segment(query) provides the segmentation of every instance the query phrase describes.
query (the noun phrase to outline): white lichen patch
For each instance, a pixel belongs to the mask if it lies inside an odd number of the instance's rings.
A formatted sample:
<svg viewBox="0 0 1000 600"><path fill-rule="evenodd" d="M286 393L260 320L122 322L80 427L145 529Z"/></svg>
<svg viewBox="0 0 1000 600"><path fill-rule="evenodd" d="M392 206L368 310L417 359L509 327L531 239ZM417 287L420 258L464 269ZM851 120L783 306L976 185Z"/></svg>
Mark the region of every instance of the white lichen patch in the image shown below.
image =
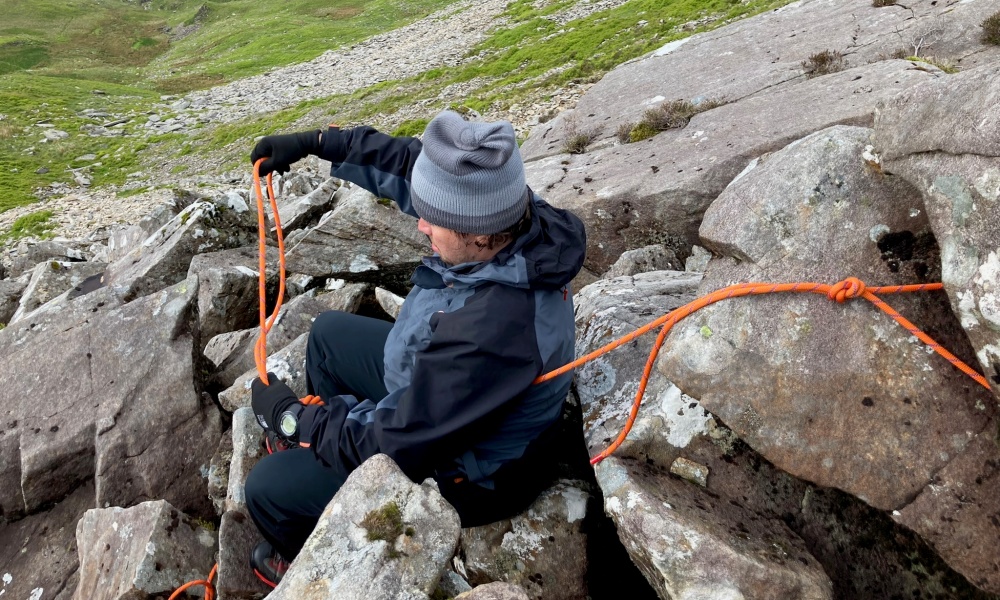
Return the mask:
<svg viewBox="0 0 1000 600"><path fill-rule="evenodd" d="M986 262L980 266L974 283L984 291L978 300L979 312L986 321L991 329L1000 331L1000 257L996 251L991 251L988 256Z"/></svg>
<svg viewBox="0 0 1000 600"><path fill-rule="evenodd" d="M960 291L955 294L958 300L958 305L960 321L962 327L967 330L974 329L980 325L976 310L976 300L974 294L970 291L962 292Z"/></svg>
<svg viewBox="0 0 1000 600"><path fill-rule="evenodd" d="M628 490L625 505L628 510L634 510L637 506L644 505L645 502L640 494L633 490Z"/></svg>
<svg viewBox="0 0 1000 600"><path fill-rule="evenodd" d="M567 522L573 523L586 517L586 511L588 496L584 491L574 487L567 487L560 492L565 504Z"/></svg>
<svg viewBox="0 0 1000 600"><path fill-rule="evenodd" d="M380 270L378 266L370 257L363 255L356 255L351 262L348 269L351 273L357 273Z"/></svg>
<svg viewBox="0 0 1000 600"><path fill-rule="evenodd" d="M28 600L40 600L44 592L43 588L39 587L32 590L29 596Z"/></svg>
<svg viewBox="0 0 1000 600"><path fill-rule="evenodd" d="M882 236L883 236L891 231L887 225L883 224L877 224L871 228L869 232L869 236L870 240L874 243L878 243Z"/></svg>
<svg viewBox="0 0 1000 600"><path fill-rule="evenodd" d="M695 399L682 393L676 385L672 384L657 397L657 404L662 417L667 422L667 428L664 432L667 442L678 448L685 448L695 436L707 434L712 417L699 404Z"/></svg>
<svg viewBox="0 0 1000 600"><path fill-rule="evenodd" d="M989 168L979 177L975 180L973 185L977 192L985 199L992 202L996 202L1000 197L1000 169L993 168Z"/></svg>

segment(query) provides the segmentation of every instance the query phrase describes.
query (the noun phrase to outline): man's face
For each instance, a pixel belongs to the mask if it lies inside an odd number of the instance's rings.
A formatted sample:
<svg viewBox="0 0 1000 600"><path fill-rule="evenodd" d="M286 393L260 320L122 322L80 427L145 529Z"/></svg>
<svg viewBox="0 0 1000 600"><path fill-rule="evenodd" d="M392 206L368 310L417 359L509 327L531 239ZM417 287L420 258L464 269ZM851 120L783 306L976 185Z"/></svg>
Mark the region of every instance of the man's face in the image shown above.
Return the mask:
<svg viewBox="0 0 1000 600"><path fill-rule="evenodd" d="M446 264L451 265L488 260L495 255L496 251L478 247L475 241L481 238L485 239L488 236L471 236L467 239L455 231L432 224L421 218L418 222L418 230L429 237L432 251L436 252Z"/></svg>

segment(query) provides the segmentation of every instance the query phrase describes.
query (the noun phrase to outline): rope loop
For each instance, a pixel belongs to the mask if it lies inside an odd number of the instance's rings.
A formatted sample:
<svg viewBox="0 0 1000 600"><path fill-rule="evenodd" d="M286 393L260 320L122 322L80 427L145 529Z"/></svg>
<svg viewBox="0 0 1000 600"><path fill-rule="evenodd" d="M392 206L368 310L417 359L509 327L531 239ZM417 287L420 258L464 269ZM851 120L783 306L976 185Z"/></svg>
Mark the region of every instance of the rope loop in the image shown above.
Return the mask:
<svg viewBox="0 0 1000 600"><path fill-rule="evenodd" d="M828 298L842 304L847 299L852 299L862 297L866 290L865 284L859 279L855 277L850 277L833 285L827 294Z"/></svg>

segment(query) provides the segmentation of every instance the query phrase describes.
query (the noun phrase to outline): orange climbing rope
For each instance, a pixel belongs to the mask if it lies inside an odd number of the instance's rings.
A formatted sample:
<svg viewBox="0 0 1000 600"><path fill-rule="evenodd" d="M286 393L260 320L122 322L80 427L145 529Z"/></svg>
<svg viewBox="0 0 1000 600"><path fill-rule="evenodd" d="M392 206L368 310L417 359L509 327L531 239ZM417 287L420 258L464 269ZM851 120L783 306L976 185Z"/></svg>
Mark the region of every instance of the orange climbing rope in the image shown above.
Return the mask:
<svg viewBox="0 0 1000 600"><path fill-rule="evenodd" d="M658 327L663 326L648 357L637 393L624 428L615 441L606 449L591 459L591 464L596 464L614 452L628 435L636 417L659 350L673 325L698 310L721 300L743 296L790 292L826 294L829 299L842 303L848 299L863 298L871 302L936 352L985 388L991 389L985 378L936 342L876 295L878 293L886 294L942 290L944 284L936 283L909 285L868 287L857 278L852 277L833 285L809 282L785 283L748 283L732 285L718 290L678 308L629 334L562 367L538 377L533 383L537 384L550 380L615 349ZM271 321L265 321L264 294L265 240L263 195L260 183L259 168L262 158L254 166L254 182L257 195L261 255L260 259L261 333L257 346L257 367L262 379L266 384L266 336L281 304L281 293ZM279 247L281 286L280 293L284 291L284 251L282 233L270 175L267 179L268 197L274 213ZM315 403L318 398L308 397L302 402Z"/></svg>
<svg viewBox="0 0 1000 600"><path fill-rule="evenodd" d="M944 284L936 283L914 285L867 287L859 279L852 277L833 285L807 282L774 284L770 283L747 283L728 286L697 299L663 316L635 331L558 369L537 378L534 383L546 381L565 373L629 342L659 326L663 326L648 357L637 393L624 428L614 442L603 451L591 459L591 464L595 465L611 454L621 445L633 426L651 373L657 356L667 334L676 323L698 310L721 300L742 296L789 292L799 292L825 294L829 299L842 303L848 299L863 298L871 302L936 352L985 388L990 389L989 383L984 377L944 348L878 297L876 293L884 294L941 290Z"/></svg>
<svg viewBox="0 0 1000 600"><path fill-rule="evenodd" d="M887 294L943 290L943 283L868 287L858 278L851 277L832 285L809 282L785 283L747 283L728 286L697 299L602 347L557 369L536 378L533 383L538 384L562 375L639 337L658 327L662 326L645 365L642 377L625 426L612 444L591 459L591 464L595 465L610 455L623 443L635 421L656 359L667 334L676 323L704 307L719 301L744 296L793 292L824 294L831 300L842 303L849 299L864 298L887 314L904 328L986 389L991 389L986 378L963 362L904 317L875 294ZM266 237L264 205L259 170L263 157L254 165L253 178L257 200L260 261L259 266L259 284L261 333L255 348L255 357L258 373L262 381L267 385L266 356L266 336L273 325L281 306L285 287L285 261L283 236L270 174L267 175L268 198L273 211L277 234L279 257L279 295L271 317L266 316L266 289L265 280L266 258ZM217 570L217 564L212 570L207 580L191 582L178 589L168 600L175 600L180 592L194 585L206 585L206 600L213 600L214 590L210 582ZM319 404L323 401L315 396L308 396L301 401L306 404Z"/></svg>
<svg viewBox="0 0 1000 600"><path fill-rule="evenodd" d="M186 583L172 593L168 600L175 600L179 598L181 593L192 587L200 585L204 586L205 588L204 600L214 600L215 596L215 588L211 581L217 573L218 566L216 563L211 570L208 576L205 580L197 580Z"/></svg>

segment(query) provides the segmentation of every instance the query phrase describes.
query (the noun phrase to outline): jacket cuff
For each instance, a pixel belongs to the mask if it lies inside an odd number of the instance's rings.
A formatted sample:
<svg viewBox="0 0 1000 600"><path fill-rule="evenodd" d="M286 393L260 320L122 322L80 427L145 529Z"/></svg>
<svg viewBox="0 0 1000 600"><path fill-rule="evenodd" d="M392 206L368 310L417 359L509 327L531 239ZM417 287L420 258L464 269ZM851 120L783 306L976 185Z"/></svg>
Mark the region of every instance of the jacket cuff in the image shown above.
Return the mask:
<svg viewBox="0 0 1000 600"><path fill-rule="evenodd" d="M322 142L322 146L317 156L322 159L329 161L336 166L342 163L347 154L346 136L340 131L339 127L334 125L330 125L327 131L323 133Z"/></svg>
<svg viewBox="0 0 1000 600"><path fill-rule="evenodd" d="M314 430L314 423L322 405L306 405L303 410L298 419L298 442L301 446L309 447L313 444L312 434Z"/></svg>

